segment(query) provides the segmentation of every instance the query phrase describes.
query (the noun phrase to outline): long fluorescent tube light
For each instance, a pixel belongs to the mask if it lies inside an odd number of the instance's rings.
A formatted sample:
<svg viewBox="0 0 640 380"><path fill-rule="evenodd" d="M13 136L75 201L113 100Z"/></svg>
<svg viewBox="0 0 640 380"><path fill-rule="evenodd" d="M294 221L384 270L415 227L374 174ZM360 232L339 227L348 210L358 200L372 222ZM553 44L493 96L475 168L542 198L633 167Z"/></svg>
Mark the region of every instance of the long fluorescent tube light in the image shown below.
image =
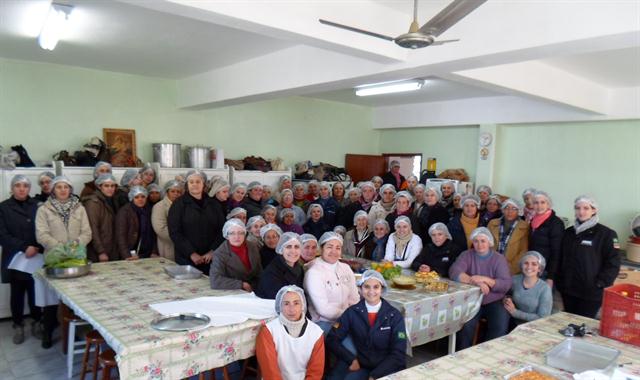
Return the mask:
<svg viewBox="0 0 640 380"><path fill-rule="evenodd" d="M50 7L48 15L38 38L39 45L46 50L53 50L56 46L67 25L69 16L73 8L72 6L55 3L52 3Z"/></svg>
<svg viewBox="0 0 640 380"><path fill-rule="evenodd" d="M360 86L355 88L355 94L358 96L366 96L384 94L419 90L424 84L424 80L408 80L410 81L390 82L375 84Z"/></svg>

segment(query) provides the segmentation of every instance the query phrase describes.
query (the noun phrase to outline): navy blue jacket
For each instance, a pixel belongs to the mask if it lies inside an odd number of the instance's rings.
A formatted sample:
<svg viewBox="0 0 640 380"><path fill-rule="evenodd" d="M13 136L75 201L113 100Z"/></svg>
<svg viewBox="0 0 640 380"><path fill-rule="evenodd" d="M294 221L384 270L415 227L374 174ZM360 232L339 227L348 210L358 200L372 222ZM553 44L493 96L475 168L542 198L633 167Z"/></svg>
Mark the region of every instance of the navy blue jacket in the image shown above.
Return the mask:
<svg viewBox="0 0 640 380"><path fill-rule="evenodd" d="M464 250L468 248L467 238L461 221L462 214L452 217L447 226L449 231L453 239L453 241L456 245ZM480 225L476 226L479 227Z"/></svg>
<svg viewBox="0 0 640 380"><path fill-rule="evenodd" d="M364 299L348 308L332 328L326 339L326 345L339 359L349 364L357 358L361 367L370 371L369 376L375 378L382 377L406 368L406 357L407 339L404 318L400 312L383 299L373 328L369 323L365 301ZM342 342L349 334L352 338L357 351L357 356L343 346Z"/></svg>

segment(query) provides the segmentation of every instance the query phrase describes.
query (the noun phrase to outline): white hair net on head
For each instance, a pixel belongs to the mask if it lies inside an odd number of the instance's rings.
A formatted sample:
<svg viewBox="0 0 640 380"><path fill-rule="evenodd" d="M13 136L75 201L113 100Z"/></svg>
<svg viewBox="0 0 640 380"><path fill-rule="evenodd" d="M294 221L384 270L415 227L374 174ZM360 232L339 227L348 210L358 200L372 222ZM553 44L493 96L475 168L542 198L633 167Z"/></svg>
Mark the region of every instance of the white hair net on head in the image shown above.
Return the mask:
<svg viewBox="0 0 640 380"><path fill-rule="evenodd" d="M519 268L523 269L522 268L523 264L527 257L534 257L538 260L539 264L539 273L543 273L546 266L546 260L543 256L543 255L536 251L528 251L523 254L523 255L519 261Z"/></svg>
<svg viewBox="0 0 640 380"><path fill-rule="evenodd" d="M223 226L222 231L223 238L227 239L232 229L236 229L241 230L246 234L246 229L244 224L241 220L236 218L232 218L232 219L227 220Z"/></svg>
<svg viewBox="0 0 640 380"><path fill-rule="evenodd" d="M305 184L301 182L296 182L298 183L295 183L292 187L294 190L298 188L301 188L306 191L306 186Z"/></svg>
<svg viewBox="0 0 640 380"><path fill-rule="evenodd" d="M426 190L427 186L421 183L418 183L414 188L414 194L416 190L417 189L421 189Z"/></svg>
<svg viewBox="0 0 640 380"><path fill-rule="evenodd" d="M354 187L350 188L347 192L348 196L349 195L354 192L358 194L359 195L361 194L361 190L357 187Z"/></svg>
<svg viewBox="0 0 640 380"><path fill-rule="evenodd" d="M362 191L365 187L369 187L375 191L375 187L373 183L374 182L368 181L363 181L365 182L361 182L358 186L358 188Z"/></svg>
<svg viewBox="0 0 640 380"><path fill-rule="evenodd" d="M523 214L523 208L522 204L518 201L512 198L508 198L503 202L501 207L502 209L503 210L509 206L511 206L517 209L520 216Z"/></svg>
<svg viewBox="0 0 640 380"><path fill-rule="evenodd" d="M358 210L354 215L353 219L353 223L354 227L357 223L357 220L360 218L365 217L363 218L368 219L368 215L366 211L362 210Z"/></svg>
<svg viewBox="0 0 640 380"><path fill-rule="evenodd" d="M364 272L360 280L358 280L357 285L358 287L362 287L367 280L373 279L378 281L382 286L382 296L386 295L388 287L388 286L382 274L374 270L369 269Z"/></svg>
<svg viewBox="0 0 640 380"><path fill-rule="evenodd" d="M262 188L262 184L258 181L253 181L249 183L247 187L247 190L250 191L255 188Z"/></svg>
<svg viewBox="0 0 640 380"><path fill-rule="evenodd" d="M66 176L62 175L61 176L57 176L52 180L51 184L51 188L54 189L57 184L60 183L64 183L68 185L71 189L71 192L73 192L73 185L72 183Z"/></svg>
<svg viewBox="0 0 640 380"><path fill-rule="evenodd" d="M197 176L201 177L202 180L205 184L207 181L207 177L205 173L201 171L196 169L197 170L189 170L186 175L185 177L185 181L188 182L189 178L193 176Z"/></svg>
<svg viewBox="0 0 640 380"><path fill-rule="evenodd" d="M149 196L147 191L144 187L140 186L134 186L129 190L128 197L129 201L133 201L133 200L136 196L141 194L145 196L145 197Z"/></svg>
<svg viewBox="0 0 640 380"><path fill-rule="evenodd" d="M334 227L333 232L339 234L340 236L344 236L345 233L346 235L346 229L345 227L341 225L338 225Z"/></svg>
<svg viewBox="0 0 640 380"><path fill-rule="evenodd" d="M226 218L229 220L241 214L245 214L245 216L247 215L247 211L243 208L241 207L236 207L230 211Z"/></svg>
<svg viewBox="0 0 640 380"><path fill-rule="evenodd" d="M523 200L526 196L530 195L534 195L537 190L534 188L527 188L522 192L522 196Z"/></svg>
<svg viewBox="0 0 640 380"><path fill-rule="evenodd" d="M112 171L112 166L110 163L103 161L99 161L94 165L93 176L95 180L99 175L98 171L103 166L108 168L110 174Z"/></svg>
<svg viewBox="0 0 640 380"><path fill-rule="evenodd" d="M164 185L164 189L165 193L171 189L175 188L178 189L182 189L184 188L184 184L182 182L175 180L170 180Z"/></svg>
<svg viewBox="0 0 640 380"><path fill-rule="evenodd" d="M410 228L412 226L411 221L407 216L403 215L401 215L396 218L394 222L394 227L398 227L396 226L401 223L405 223L409 225Z"/></svg>
<svg viewBox="0 0 640 380"><path fill-rule="evenodd" d="M300 240L303 245L310 241L315 241L316 243L318 242L317 238L313 235L308 233L306 233L300 236Z"/></svg>
<svg viewBox="0 0 640 380"><path fill-rule="evenodd" d="M260 228L260 236L263 241L264 239L266 234L270 231L274 231L279 235L277 236L281 236L283 233L279 226L270 223Z"/></svg>
<svg viewBox="0 0 640 380"><path fill-rule="evenodd" d="M120 185L123 186L129 186L129 183L139 174L137 169L127 169L121 178Z"/></svg>
<svg viewBox="0 0 640 380"><path fill-rule="evenodd" d="M394 196L397 192L394 186L390 184L383 184L378 191L381 196L385 190L390 190L393 192Z"/></svg>
<svg viewBox="0 0 640 380"><path fill-rule="evenodd" d="M397 199L403 197L409 201L409 203L413 203L413 196L407 191L401 191L397 193L396 192L395 198L397 202Z"/></svg>
<svg viewBox="0 0 640 380"><path fill-rule="evenodd" d="M481 185L477 187L476 194L480 195L478 194L481 192L487 192L490 196L492 193L492 188L486 185Z"/></svg>
<svg viewBox="0 0 640 380"><path fill-rule="evenodd" d="M494 245L494 240L493 236L488 228L484 227L478 227L471 232L470 239L471 241L475 240L478 236L484 236L488 239L489 243L489 244L492 248Z"/></svg>
<svg viewBox="0 0 640 380"><path fill-rule="evenodd" d="M475 203L476 207L480 207L481 202L478 196L474 195L467 195L462 197L460 202L460 206L463 207L465 203L470 202L471 202Z"/></svg>
<svg viewBox="0 0 640 380"><path fill-rule="evenodd" d="M47 177L51 179L55 178L55 174L49 171L43 171L45 172L41 172L38 176L38 181L39 183L42 181L43 177Z"/></svg>
<svg viewBox="0 0 640 380"><path fill-rule="evenodd" d="M118 184L115 178L112 174L101 174L94 181L96 186L100 186L105 183L109 182L114 184Z"/></svg>
<svg viewBox="0 0 640 380"><path fill-rule="evenodd" d="M290 214L294 216L295 218L295 213L293 209L292 208L288 208L284 207L280 212L280 219L284 219L284 217L288 214Z"/></svg>
<svg viewBox="0 0 640 380"><path fill-rule="evenodd" d="M440 200L442 197L442 193L440 189L440 188L435 187L431 186L427 186L425 190L425 194L432 192L435 194L437 199Z"/></svg>
<svg viewBox="0 0 640 380"><path fill-rule="evenodd" d="M540 197L544 197L549 205L549 209L553 207L553 202L550 196L547 192L541 190L537 190L534 194L534 199Z"/></svg>
<svg viewBox="0 0 640 380"><path fill-rule="evenodd" d="M327 188L325 189L331 190L331 187L328 182L324 181L323 181L319 183L319 187L322 189L323 188Z"/></svg>
<svg viewBox="0 0 640 380"><path fill-rule="evenodd" d="M281 254L283 254L283 250L286 245L293 240L298 242L300 246L300 248L302 247L302 243L300 237L297 233L291 232L285 232L285 233L281 235L279 240L275 249L276 253Z"/></svg>
<svg viewBox="0 0 640 380"><path fill-rule="evenodd" d="M284 197L284 196L288 194L289 195L292 197L293 197L293 193L291 189L283 189L280 194L283 199Z"/></svg>
<svg viewBox="0 0 640 380"><path fill-rule="evenodd" d="M447 238L447 239L452 240L452 237L447 227L444 223L438 222L436 223L435 223L429 227L428 232L429 236L431 236L434 231L439 231L443 233Z"/></svg>
<svg viewBox="0 0 640 380"><path fill-rule="evenodd" d="M242 188L246 191L247 190L247 186L245 183L241 182L236 182L238 183L234 183L231 187L230 190L232 193L236 191L238 188Z"/></svg>
<svg viewBox="0 0 640 380"><path fill-rule="evenodd" d="M163 191L159 184L153 183L152 183L147 186L147 190L149 193L153 191L158 192L159 192L161 195Z"/></svg>
<svg viewBox="0 0 640 380"><path fill-rule="evenodd" d="M324 211L321 205L316 203L312 203L314 204L310 204L308 209L307 212L307 218L309 219L311 218L311 214L313 209L319 209L321 214L320 217L323 217L324 215Z"/></svg>
<svg viewBox="0 0 640 380"><path fill-rule="evenodd" d="M259 215L255 215L257 216L251 216L253 217L249 218L246 224L247 229L248 228L251 228L254 224L260 221L264 222L266 223L263 217Z"/></svg>
<svg viewBox="0 0 640 380"><path fill-rule="evenodd" d="M31 182L29 178L23 175L19 174L13 176L10 185L11 190L16 184L20 183L24 183L31 187Z"/></svg>
<svg viewBox="0 0 640 380"><path fill-rule="evenodd" d="M374 176L371 178L371 182L383 182L383 179L379 176Z"/></svg>
<svg viewBox="0 0 640 380"><path fill-rule="evenodd" d="M342 236L335 232L329 231L322 234L318 242L320 246L322 246L328 242L332 240L334 240L338 241L342 244L344 240Z"/></svg>
<svg viewBox="0 0 640 380"><path fill-rule="evenodd" d="M574 201L574 206L576 206L580 203L585 203L592 207L596 212L599 208L599 207L597 203L593 197L586 195L579 195Z"/></svg>
<svg viewBox="0 0 640 380"><path fill-rule="evenodd" d="M375 229L375 226L379 225L379 224L384 226L388 232L389 230L390 232L390 227L388 222L384 219L377 219L374 224L373 226Z"/></svg>
<svg viewBox="0 0 640 380"><path fill-rule="evenodd" d="M280 314L282 309L282 304L285 294L291 292L296 293L299 295L302 305L302 318L305 318L307 308L306 301L303 289L295 285L286 285L280 289L276 295L275 300L275 309L277 314Z"/></svg>

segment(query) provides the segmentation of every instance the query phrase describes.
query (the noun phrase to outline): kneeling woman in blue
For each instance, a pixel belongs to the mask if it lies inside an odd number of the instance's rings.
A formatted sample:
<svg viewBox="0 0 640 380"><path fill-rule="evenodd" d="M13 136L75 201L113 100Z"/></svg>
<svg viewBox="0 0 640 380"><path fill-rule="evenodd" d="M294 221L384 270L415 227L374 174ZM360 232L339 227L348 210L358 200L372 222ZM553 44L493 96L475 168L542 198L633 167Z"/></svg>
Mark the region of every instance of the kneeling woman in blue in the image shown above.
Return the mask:
<svg viewBox="0 0 640 380"><path fill-rule="evenodd" d="M340 379L353 380L379 378L406 368L406 354L407 340L404 319L401 313L381 297L386 293L387 285L381 274L372 270L367 270L363 275L359 283L363 299L358 303L348 308L334 325L326 339L328 350L337 356L338 360L328 379ZM352 340L354 348L342 343L349 336Z"/></svg>

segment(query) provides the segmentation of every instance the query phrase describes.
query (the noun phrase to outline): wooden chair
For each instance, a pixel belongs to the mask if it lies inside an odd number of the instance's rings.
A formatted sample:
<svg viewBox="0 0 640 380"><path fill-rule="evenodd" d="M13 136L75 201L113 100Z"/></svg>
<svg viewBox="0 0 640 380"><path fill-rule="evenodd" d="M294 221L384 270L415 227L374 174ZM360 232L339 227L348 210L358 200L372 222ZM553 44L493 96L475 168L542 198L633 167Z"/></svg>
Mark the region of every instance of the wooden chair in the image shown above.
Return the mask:
<svg viewBox="0 0 640 380"><path fill-rule="evenodd" d="M256 379L261 379L261 375L260 371L259 366L255 357L251 357L246 359L245 358L241 373L240 380L245 380L246 378L247 372L251 372L256 375L255 376ZM252 360L255 360L255 367L252 366Z"/></svg>
<svg viewBox="0 0 640 380"><path fill-rule="evenodd" d="M91 368L93 375L93 380L97 380L99 360L99 355L101 350L100 345L105 343L104 339L97 330L93 330L87 333L85 341L85 349L82 362L82 367L80 376L80 380L84 380L89 365L90 355L92 347L94 348L94 359Z"/></svg>
<svg viewBox="0 0 640 380"><path fill-rule="evenodd" d="M112 349L108 349L99 354L99 362L102 367L102 380L111 380L111 370L117 367L117 363L115 359L115 353Z"/></svg>

